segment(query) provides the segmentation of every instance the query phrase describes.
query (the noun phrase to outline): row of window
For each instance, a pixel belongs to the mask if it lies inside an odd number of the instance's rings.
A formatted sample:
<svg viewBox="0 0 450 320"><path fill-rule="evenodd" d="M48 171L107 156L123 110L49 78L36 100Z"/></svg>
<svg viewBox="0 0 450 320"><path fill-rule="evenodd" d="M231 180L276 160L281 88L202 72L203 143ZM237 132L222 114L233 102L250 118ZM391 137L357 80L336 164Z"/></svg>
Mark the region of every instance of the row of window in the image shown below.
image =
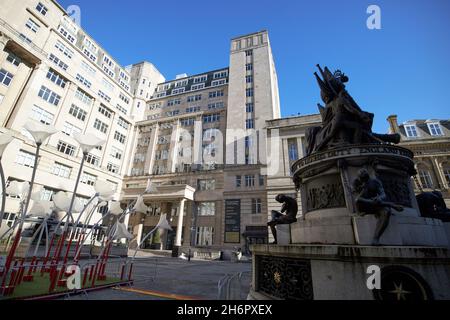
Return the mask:
<svg viewBox="0 0 450 320"><path fill-rule="evenodd" d="M72 33L67 30L61 25L58 28L59 33L64 37L71 43L74 44L76 42L76 38Z"/></svg>
<svg viewBox="0 0 450 320"><path fill-rule="evenodd" d="M175 87L176 88L172 89L171 95L177 94L184 93L186 90L185 86L187 85L187 80L186 80L182 83L184 86L175 85ZM223 85L227 83L227 79L222 79L218 80L215 80L211 82L211 87L215 87ZM203 89L205 88L205 83L192 84L190 90L193 91ZM165 90L164 92L161 92L156 95L158 97L164 97L166 94ZM142 94L142 89L141 91L141 96Z"/></svg>
<svg viewBox="0 0 450 320"><path fill-rule="evenodd" d="M216 122L220 121L220 114L218 113L214 114L210 114L206 115L203 116L203 123L209 123Z"/></svg>
<svg viewBox="0 0 450 320"><path fill-rule="evenodd" d="M97 48L89 38L85 37L83 43L83 54L89 59L94 62L97 62ZM67 39L70 43L75 44L76 40L76 27L72 28L72 30L67 30L65 26L60 25L58 28L59 33ZM112 59L105 55L103 59L102 67L105 73L107 73L110 77L114 78L115 74L114 70L115 64ZM67 48L62 42L58 41L55 47L70 59L74 55L73 51ZM31 19L29 19L25 26L34 32L37 32L40 26L36 22ZM129 86L123 80L128 81L128 78L122 70L120 74L121 80L121 85L128 90ZM46 12L47 8L43 5L40 2L36 8L41 13ZM95 73L95 70L88 66L84 62L84 67L86 67L90 73ZM24 37L27 41L31 43L31 39L30 41L25 35Z"/></svg>
<svg viewBox="0 0 450 320"><path fill-rule="evenodd" d="M56 106L58 105L62 97L48 88L44 86L41 86L38 96L40 97L47 102Z"/></svg>
<svg viewBox="0 0 450 320"><path fill-rule="evenodd" d="M54 116L53 114L43 109L36 105L32 106L32 112L31 117L35 120L43 123L48 125L52 123ZM85 121L87 115L86 111L73 104L69 110L69 114L82 121ZM66 122L64 126L63 132L68 135L72 135L76 132L81 133L82 131L81 129L67 122ZM93 127L102 132L106 134L108 127L108 125L97 118L94 123ZM128 129L129 123L123 119L119 117L117 124L124 129ZM100 106L99 108L99 112L105 115L109 118L107 111Z"/></svg>
<svg viewBox="0 0 450 320"><path fill-rule="evenodd" d="M81 75L79 74L76 75L76 80L80 82L80 83L88 88L91 88L92 84L92 83Z"/></svg>
<svg viewBox="0 0 450 320"><path fill-rule="evenodd" d="M54 83L62 88L64 88L66 84L67 80L68 79L66 79L58 73L52 69L49 69L49 70L46 76L47 78L48 79Z"/></svg>
<svg viewBox="0 0 450 320"><path fill-rule="evenodd" d="M111 102L111 97L103 92L104 91L99 90L98 92L98 96L105 100L105 101L110 102Z"/></svg>
<svg viewBox="0 0 450 320"><path fill-rule="evenodd" d="M77 90L75 93L75 97L83 103L88 106L91 106L93 103L93 98L88 94L82 90L81 89L77 89Z"/></svg>
<svg viewBox="0 0 450 320"><path fill-rule="evenodd" d="M102 104L101 103L98 109L99 113L100 113L109 119L110 119L112 115L112 111L107 108L107 107Z"/></svg>
<svg viewBox="0 0 450 320"><path fill-rule="evenodd" d="M56 106L58 105L61 98L57 93L42 85L38 95L44 100ZM52 69L50 69L47 74L47 78L59 86L63 88L65 87L67 80L62 76ZM92 106L93 98L79 88L74 95L77 98L85 104ZM86 117L87 113L83 110L76 106L72 105L70 113L80 120L84 121ZM8 72L2 69L0 72L0 82L9 85L13 76ZM108 118L111 118L112 111L103 105L97 110ZM91 84L84 78L78 74L76 79L89 87ZM122 128L128 129L128 123L124 119L120 118L118 123ZM99 95L106 100L110 102L110 97L106 95L101 91L99 91ZM127 114L126 110L118 105L118 110L125 114Z"/></svg>
<svg viewBox="0 0 450 320"><path fill-rule="evenodd" d="M19 34L19 38L23 41L28 44L31 44L32 42L32 40L23 34L21 34L23 33Z"/></svg>
<svg viewBox="0 0 450 320"><path fill-rule="evenodd" d="M439 123L427 123L429 131L432 136L442 136L443 132L441 127ZM419 137L419 134L416 125L406 125L404 126L407 137L416 138L414 137Z"/></svg>
<svg viewBox="0 0 450 320"><path fill-rule="evenodd" d="M167 102L167 106L172 106L181 104L181 99L179 98L175 99L169 100Z"/></svg>
<svg viewBox="0 0 450 320"><path fill-rule="evenodd" d="M103 133L106 134L108 129L108 125L100 120L99 119L95 119L95 121L93 127Z"/></svg>
<svg viewBox="0 0 450 320"><path fill-rule="evenodd" d="M67 135L69 136L73 136L73 134L77 133L81 133L82 131L82 129L77 127L74 125L68 122L65 122L64 125L62 132Z"/></svg>
<svg viewBox="0 0 450 320"><path fill-rule="evenodd" d="M35 120L44 124L48 125L52 124L54 116L53 114L43 109L36 105L33 105L32 108L31 116L30 117Z"/></svg>
<svg viewBox="0 0 450 320"><path fill-rule="evenodd" d="M192 113L200 111L201 107L200 106L196 106L194 107L190 107L186 108L186 113Z"/></svg>
<svg viewBox="0 0 450 320"><path fill-rule="evenodd" d="M57 41L55 45L55 48L59 50L63 55L70 59L74 56L74 52L69 48L62 42L58 40Z"/></svg>
<svg viewBox="0 0 450 320"><path fill-rule="evenodd" d="M185 119L180 119L180 125L183 126L193 126L195 122L195 118L183 118Z"/></svg>
<svg viewBox="0 0 450 320"><path fill-rule="evenodd" d="M193 102L200 101L202 99L202 95L200 94L196 95L188 96L187 98L187 102Z"/></svg>
<svg viewBox="0 0 450 320"><path fill-rule="evenodd" d="M247 187L254 187L256 179L255 180L255 175L244 175L244 186ZM235 179L235 186L238 188L242 187L242 177L241 175L237 175ZM259 186L264 186L265 182L264 176L262 175L258 175L258 180Z"/></svg>
<svg viewBox="0 0 450 320"><path fill-rule="evenodd" d="M67 57L71 59L75 53L60 41L58 41L55 45L56 48ZM49 60L51 61L56 65L66 71L69 66L57 57L53 54L49 54ZM76 80L86 87L91 88L92 84L90 81L80 74L78 73L76 77ZM79 96L84 103L88 104L92 104L92 98L88 94L78 90L80 92ZM85 71L91 75L95 75L96 70L87 64L86 62L82 61L82 67ZM103 78L103 84L106 89L113 92L114 87L109 81ZM111 102L111 97L99 89L98 94L100 97L108 102ZM129 105L130 99L120 92L119 99ZM117 107L121 113L127 114L127 110L118 104Z"/></svg>
<svg viewBox="0 0 450 320"><path fill-rule="evenodd" d="M216 109L220 109L224 107L224 103L221 101L217 102L211 103L208 104L208 109L211 110ZM202 109L201 108L200 106L192 106L185 109L186 114L187 113L193 113L198 112ZM165 115L169 117L172 116L178 115L180 112L180 110L173 110L165 113ZM156 118L157 115L152 115L154 116L148 116L148 120L155 118Z"/></svg>
<svg viewBox="0 0 450 320"><path fill-rule="evenodd" d="M50 54L49 56L49 60L55 64L57 66L62 69L62 70L67 71L68 67L69 66L53 54Z"/></svg>
<svg viewBox="0 0 450 320"><path fill-rule="evenodd" d="M213 91L209 92L209 98L220 97L224 95L223 90L216 90L218 91ZM188 96L187 101L187 102L191 102L201 100L201 94L199 95ZM183 87L181 88L173 89L171 93L172 95L184 93L185 92L185 88ZM177 99L169 100L168 102L168 106L181 103L179 98ZM200 84L198 85L193 85L191 89L192 90L196 90L204 88L204 84ZM217 82L212 86L216 86L227 83L226 82L225 78L224 80L217 80ZM166 96L166 92L161 92L156 95L157 98L165 97Z"/></svg>
<svg viewBox="0 0 450 320"><path fill-rule="evenodd" d="M199 216L212 216L216 214L216 203L214 202L201 202L199 203L198 204L198 211L197 211ZM261 214L262 212L262 200L259 198L253 198L252 200L251 209L251 213L254 214Z"/></svg>
<svg viewBox="0 0 450 320"><path fill-rule="evenodd" d="M219 109L224 107L224 103L221 101L217 102L211 103L208 104L208 109L210 110L215 109Z"/></svg>
<svg viewBox="0 0 450 320"><path fill-rule="evenodd" d="M17 155L15 163L27 167L34 168L35 158L34 154L20 149ZM72 167L63 164L58 162L55 162L51 170L51 173L60 177L66 178L70 178ZM74 155L75 151L75 147L62 141L59 141L57 147L58 151L70 155ZM85 159L86 162L95 166L100 166L100 157L88 153ZM120 168L118 165L111 163L107 163L107 171L114 173L118 173ZM122 152L116 148L112 148L111 155L115 155L116 158L120 159L122 155Z"/></svg>
<svg viewBox="0 0 450 320"><path fill-rule="evenodd" d="M425 169L418 169L418 174L422 187L426 189L434 189L435 187L430 171L429 171ZM443 170L444 176L446 180L447 186L450 187L450 169L445 169Z"/></svg>
<svg viewBox="0 0 450 320"><path fill-rule="evenodd" d="M198 186L198 190L200 191L215 190L215 179L199 179L197 184Z"/></svg>
<svg viewBox="0 0 450 320"><path fill-rule="evenodd" d="M182 79L184 80L180 80L173 83L169 83L163 84L158 86L157 91L159 92L168 90L173 84L174 88L178 88L187 86L189 79ZM214 81L212 81L212 85L218 85L216 84L218 81L222 81L226 82L226 79L222 79L221 78L226 78L228 74L228 71L221 71L213 73L213 77ZM201 75L193 78L193 83L196 84L203 83L207 81L208 77L208 75ZM191 88L191 90L195 90L193 89ZM222 80L216 80L220 79Z"/></svg>
<svg viewBox="0 0 450 320"><path fill-rule="evenodd" d="M246 74L245 80L247 84L246 93L247 102L245 107L247 115L246 116L246 129L255 129L255 118L253 98L254 97L253 74L253 63L248 61L253 61L253 51L248 49L245 53L246 55L247 63L245 64ZM249 150L249 146L246 146L246 156L245 158L246 164L251 163L252 161Z"/></svg>

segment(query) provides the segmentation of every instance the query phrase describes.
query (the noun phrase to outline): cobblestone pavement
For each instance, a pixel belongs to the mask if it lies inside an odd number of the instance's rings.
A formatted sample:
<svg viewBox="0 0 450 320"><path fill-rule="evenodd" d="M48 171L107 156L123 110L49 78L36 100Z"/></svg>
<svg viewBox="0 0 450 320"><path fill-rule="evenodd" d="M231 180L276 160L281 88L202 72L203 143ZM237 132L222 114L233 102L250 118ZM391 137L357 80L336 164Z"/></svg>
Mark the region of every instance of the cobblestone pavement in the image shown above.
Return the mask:
<svg viewBox="0 0 450 320"><path fill-rule="evenodd" d="M242 273L240 291L241 299L246 299L250 287L251 277L251 262L214 261L194 260L189 261L176 258L155 256L150 258L140 258L135 260L133 272L134 281L134 285L130 287L114 288L91 292L86 295L75 295L64 299L73 300L155 300L175 298L178 299L182 298L203 299L212 300L218 298L218 283L221 278L228 274L233 274Z"/></svg>

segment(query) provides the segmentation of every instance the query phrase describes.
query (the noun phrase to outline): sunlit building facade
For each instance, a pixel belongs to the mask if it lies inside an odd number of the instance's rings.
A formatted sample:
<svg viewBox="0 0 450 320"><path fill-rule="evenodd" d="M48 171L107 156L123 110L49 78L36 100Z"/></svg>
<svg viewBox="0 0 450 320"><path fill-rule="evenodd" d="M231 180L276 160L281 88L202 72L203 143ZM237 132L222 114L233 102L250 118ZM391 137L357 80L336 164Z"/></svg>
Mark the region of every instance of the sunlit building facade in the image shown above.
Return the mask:
<svg viewBox="0 0 450 320"><path fill-rule="evenodd" d="M42 1L26 0L22 1L2 0L0 14L0 132L10 132L16 138L7 149L2 160L7 180L30 181L34 159L35 146L32 138L23 127L26 122L33 120L56 127L60 131L44 143L41 150L33 192L40 192L41 200L51 200L53 194L59 191L72 192L76 179L82 155L81 149L73 137L74 133L91 133L106 141L104 145L91 151L87 156L77 195L82 203L94 194L94 185L98 180L110 182L118 190L114 198L119 200L122 187L122 179L128 169L133 147L135 122L143 119L146 98L164 78L152 64L145 62L124 68L81 28L70 19L64 9L55 1ZM2 229L11 226L19 210L19 199L8 198L6 205L6 214ZM103 207L92 220L98 220Z"/></svg>

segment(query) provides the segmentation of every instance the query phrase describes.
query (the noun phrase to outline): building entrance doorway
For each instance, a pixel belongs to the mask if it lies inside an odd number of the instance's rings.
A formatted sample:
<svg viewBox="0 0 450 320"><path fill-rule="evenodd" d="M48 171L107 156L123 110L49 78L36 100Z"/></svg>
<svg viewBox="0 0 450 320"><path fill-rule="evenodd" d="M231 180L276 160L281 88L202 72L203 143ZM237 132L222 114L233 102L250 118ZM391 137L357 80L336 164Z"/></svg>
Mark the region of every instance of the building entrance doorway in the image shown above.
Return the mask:
<svg viewBox="0 0 450 320"><path fill-rule="evenodd" d="M165 244L165 250L172 250L175 242L176 232L176 227L172 227L172 230L167 230L167 234Z"/></svg>
<svg viewBox="0 0 450 320"><path fill-rule="evenodd" d="M161 239L160 235L159 230L155 230L153 234L147 238L141 246L142 249L150 249L157 250L161 249ZM145 226L143 229L143 237L147 235L147 234L156 227L153 226Z"/></svg>

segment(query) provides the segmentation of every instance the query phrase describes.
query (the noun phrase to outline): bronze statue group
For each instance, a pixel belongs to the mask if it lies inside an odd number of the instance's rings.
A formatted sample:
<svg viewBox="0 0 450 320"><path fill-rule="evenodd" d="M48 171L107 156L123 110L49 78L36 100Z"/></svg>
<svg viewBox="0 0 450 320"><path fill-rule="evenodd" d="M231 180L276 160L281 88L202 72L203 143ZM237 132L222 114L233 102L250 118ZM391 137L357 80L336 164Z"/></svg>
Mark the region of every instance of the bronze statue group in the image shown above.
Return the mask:
<svg viewBox="0 0 450 320"><path fill-rule="evenodd" d="M318 65L322 78L316 73L314 74L321 90L321 98L326 106L318 105L322 120L322 125L308 129L306 133L306 156L322 151L342 146L356 144L383 144L392 143L396 144L400 142L400 134L379 134L372 132L373 114L362 110L345 89L345 83L349 80L347 76L339 70L333 73L325 66L324 70ZM400 213L404 208L400 205L388 201L381 181L376 177L371 177L367 169L363 168L358 172L358 176L353 182L353 192L355 196L355 202L357 213L361 215L373 214L377 219L373 240L373 245L379 245L381 237L388 226L393 210ZM450 211L446 206L441 194L437 191L421 193L417 197L418 204L422 216L435 218L450 222ZM274 238L273 244L277 244L277 237L276 224L291 224L297 221L298 206L296 200L281 193L275 200L283 204L280 212L273 210L271 214L272 219L267 224L270 228Z"/></svg>

